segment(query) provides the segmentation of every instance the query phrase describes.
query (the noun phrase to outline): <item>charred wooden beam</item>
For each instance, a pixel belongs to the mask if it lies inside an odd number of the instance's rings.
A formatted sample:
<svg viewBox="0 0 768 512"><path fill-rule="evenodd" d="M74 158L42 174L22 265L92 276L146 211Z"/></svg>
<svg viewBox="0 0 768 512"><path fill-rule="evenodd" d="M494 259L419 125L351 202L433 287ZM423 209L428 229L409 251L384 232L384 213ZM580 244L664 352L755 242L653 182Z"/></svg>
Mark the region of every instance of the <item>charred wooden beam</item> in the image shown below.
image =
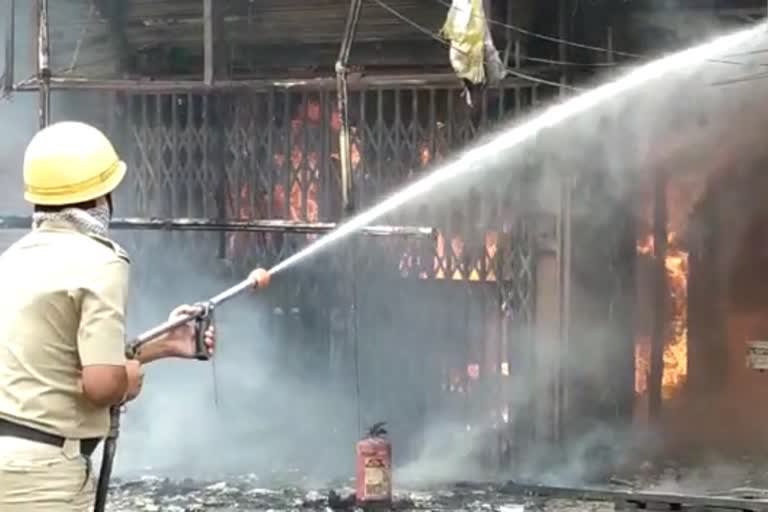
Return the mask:
<svg viewBox="0 0 768 512"><path fill-rule="evenodd" d="M4 59L4 66L2 78L0 85L0 98L4 97L12 92L14 84L14 70L15 48L15 0L6 0L4 12L6 19L5 36Z"/></svg>
<svg viewBox="0 0 768 512"><path fill-rule="evenodd" d="M216 91L241 90L266 92L273 89L308 90L334 90L336 86L336 77L323 77L284 79L246 79L219 81L211 86L199 80L153 80L149 79L127 80L100 80L77 77L52 76L48 82L53 90L93 90L147 93L208 93ZM360 75L348 77L348 85L351 90L394 87L406 87L414 89L447 88L461 89L462 85L453 73L431 73L433 74ZM529 88L533 87L530 81L514 77L508 77L499 85L504 88ZM42 81L37 78L16 84L14 90L22 92L40 90ZM527 73L539 76L551 76L557 68L550 66L530 68Z"/></svg>
<svg viewBox="0 0 768 512"><path fill-rule="evenodd" d="M362 0L351 0L346 26L335 68L337 81L337 98L341 124L339 135L339 145L341 169L342 203L344 212L350 212L354 209L353 192L353 182L351 174L351 155L348 98L348 66L351 47L355 37L362 7Z"/></svg>
<svg viewBox="0 0 768 512"><path fill-rule="evenodd" d="M115 218L110 221L110 228L118 230L182 231L204 231L217 232L221 231L238 232L267 232L293 234L322 234L332 231L339 226L335 223L309 223L281 220L256 220L252 221L236 220L221 220L194 218ZM394 236L424 238L436 238L437 230L432 227L408 226L393 226L381 225L362 228L360 233L371 236ZM20 216L6 215L0 217L0 229L28 229L32 224L32 218L28 216Z"/></svg>

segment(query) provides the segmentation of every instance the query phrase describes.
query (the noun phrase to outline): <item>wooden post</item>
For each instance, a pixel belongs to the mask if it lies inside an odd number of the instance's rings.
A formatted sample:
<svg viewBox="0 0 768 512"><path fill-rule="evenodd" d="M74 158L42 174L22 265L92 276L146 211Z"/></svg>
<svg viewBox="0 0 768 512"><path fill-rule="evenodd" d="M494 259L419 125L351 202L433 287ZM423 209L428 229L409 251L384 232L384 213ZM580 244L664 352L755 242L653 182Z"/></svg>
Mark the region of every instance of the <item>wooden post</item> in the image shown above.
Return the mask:
<svg viewBox="0 0 768 512"><path fill-rule="evenodd" d="M668 217L666 200L667 178L665 170L660 170L656 173L654 188L654 224L653 228L654 238L654 313L651 343L650 366L650 371L648 387L649 395L649 417L652 422L659 419L662 407L662 387L664 367L664 353L667 318L666 309L668 297L668 289L666 263L667 245L667 229Z"/></svg>

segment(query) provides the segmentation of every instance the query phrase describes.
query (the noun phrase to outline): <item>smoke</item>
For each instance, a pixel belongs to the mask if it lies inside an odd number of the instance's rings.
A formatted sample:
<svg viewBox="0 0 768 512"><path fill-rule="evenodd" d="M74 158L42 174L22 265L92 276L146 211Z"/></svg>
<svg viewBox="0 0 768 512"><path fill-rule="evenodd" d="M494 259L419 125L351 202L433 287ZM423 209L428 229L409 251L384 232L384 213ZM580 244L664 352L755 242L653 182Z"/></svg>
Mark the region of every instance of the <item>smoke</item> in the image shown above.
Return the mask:
<svg viewBox="0 0 768 512"><path fill-rule="evenodd" d="M513 478L562 484L604 479L638 450L650 455L663 444L654 434L628 426L620 378L631 378L632 341L625 334L634 319L616 309L607 257L599 251L605 233L616 235L618 205L662 168L676 184L704 184L731 168L754 164L765 129L765 94L759 82L714 87L715 82L749 73L758 56L733 57L742 64L710 62L675 72L649 86L605 104L586 115L543 131L534 142L489 158L482 180L456 182L394 216L424 224L442 217L472 193L481 215L492 217L480 197L492 192L539 214L558 215L562 206L563 178L603 180L596 195L573 195L574 245L583 252L574 259L572 321L567 339L558 329L559 313L541 294L533 298L537 315L553 317L545 333L513 332L509 379L500 379L501 368L483 384L468 382L469 389L448 389L452 370L464 371L468 360L484 368L490 359L483 341L498 336L499 285L465 287L456 283L398 279L396 262L385 260L361 276L352 262L377 257L376 247L351 248L341 244L331 251L337 271L324 270L325 259L291 268L270 289L253 297L241 297L215 313L221 341L214 365L185 361L163 361L148 367L144 394L127 408L117 461L121 475L154 471L175 476L210 476L216 473L301 473L318 479L351 476L354 443L368 424L388 420L394 444L399 483L430 483L460 479ZM239 281L249 269L214 261L219 241L214 236L142 234L120 238L133 253L135 274L129 329L133 334L162 321L176 304L205 298ZM20 95L0 108L7 135L0 142L5 190L20 190L20 151L35 129L35 95ZM708 188L699 185L678 200L674 214L684 220ZM86 117L89 111L54 97L55 118ZM508 442L508 432L536 440L525 447ZM555 433L555 410L562 404L567 417L558 419L566 427ZM647 216L639 209L628 212L628 221L647 222ZM503 457L512 463L506 473L488 462L491 453L501 467ZM702 426L687 423L680 436ZM567 375L567 391L559 388L561 375ZM530 177L523 186L517 180L522 174ZM758 41L739 49L760 48Z"/></svg>
<svg viewBox="0 0 768 512"><path fill-rule="evenodd" d="M143 395L129 406L124 422L117 471L125 476L150 471L166 475L187 477L254 473L265 476L302 470L305 476L320 475L330 477L349 473L353 461L350 440L355 438L353 417L344 391L334 391L318 369L322 366L313 352L312 337L318 335L307 322L313 312L304 310L300 303L275 304L270 290L254 295L245 294L221 306L214 314L220 343L213 363L199 363L192 361L161 361L148 367ZM145 251L154 234L118 235L134 252L138 262L131 303L129 331L135 334L164 320L170 310L180 303L204 300L244 278L247 272L228 271L213 258L188 258L190 244L200 252L215 251L219 241L214 237L189 233L164 242L164 253L156 265L148 264L154 253Z"/></svg>
<svg viewBox="0 0 768 512"><path fill-rule="evenodd" d="M724 443L746 447L765 439L766 430L750 404L759 403L756 378L751 376L750 398L737 399L732 388L723 396L706 394L690 400L683 412L668 410L663 425L648 427L627 425L626 394L631 394L632 348L633 312L618 310L616 274L610 274L614 265L627 263L605 255L612 250L634 251L635 239L627 239L624 249L613 244L636 223L643 232L650 228L650 211L628 202L628 197L646 197L658 172L664 172L670 182L671 231L686 230L691 213L726 173L761 165L767 155L761 140L766 127L765 90L760 80L725 85L721 83L762 69L761 58L749 52L766 44L762 35L732 52L739 54L680 69L651 84L603 104L588 113L545 130L533 143L485 157L483 178L454 182L424 200L437 219L460 202L508 193L533 210L558 215L561 210L564 176L575 182L572 204L574 253L570 334L566 343L557 338L537 337L534 365L538 376L515 389L510 417L530 415L541 430L535 435L543 441L517 455L515 472L504 475L557 482L583 482L619 469L633 450L648 459L690 437L698 440L687 448L705 447L716 429ZM476 459L493 437L493 421L467 432L466 421L430 423L419 456L399 474L410 481L485 476L489 469ZM557 375L552 368L562 359L568 376L567 443L554 448L547 430L555 419L539 412L551 408ZM722 204L723 217L752 215L757 205L744 204L744 195L726 194L733 204ZM744 375L742 349L732 349L731 371ZM513 190L522 174L532 176L525 191ZM744 219L735 233L728 233L728 239L740 240ZM739 409L736 422L718 421ZM412 205L413 219L420 207ZM733 438L747 435L741 444ZM499 134L490 134L482 144Z"/></svg>
<svg viewBox="0 0 768 512"><path fill-rule="evenodd" d="M414 484L461 479L511 478L559 484L603 481L639 452L650 457L665 444L654 431L631 425L625 393L632 393L632 315L618 311L612 301L612 275L602 271L613 262L597 250L605 233L616 233L618 205L661 168L682 183L704 183L736 162L746 165L755 158L754 145L762 129L762 90L754 83L728 87L711 85L743 69L740 65L712 63L680 70L648 87L603 105L591 113L542 132L533 144L493 156L481 181L455 183L397 216L422 223L440 218L466 196L468 187L478 194L506 187L512 175L529 172L528 188L517 193L535 210L556 215L561 207L562 176L592 177L607 169L596 197L574 195L574 243L586 255L574 259L572 319L567 343L556 330L556 313L546 333L538 333L533 353L520 351L510 357L514 370L501 395L492 388L495 376L473 389L446 391L447 369L461 369L469 359L484 367L482 342L489 337L488 313L498 307L498 290L481 291L445 292L450 283L414 282L412 286L392 276L397 263L390 261L360 275L351 261L375 257L375 247L352 254L346 244L335 247L330 258L350 258L347 272L354 277L354 290L341 286L341 275L327 280L311 295L271 304L268 293L224 307L218 318L222 347L217 357L218 408L213 405L213 383L208 366L187 362L158 364L148 375L146 391L128 413L119 459L120 469L129 473L151 467L160 472L186 476L220 471L268 473L297 470L318 478L351 475L354 443L364 426L387 419L394 442L398 482ZM209 267L184 266L189 250L163 247L163 259L175 264L159 270L150 254L139 259L139 266L150 266L140 283L131 315L146 326L161 320L175 302L212 293L234 282L207 277ZM698 186L676 204L683 220L706 188ZM530 432L536 440L526 447L508 443L506 432ZM305 268L295 267L281 276L288 287L305 281ZM327 342L309 361L298 363L307 347ZM564 403L563 431L555 432L557 402ZM648 222L641 210L630 210L626 221ZM559 374L567 376L566 398L558 397ZM194 243L196 251L213 251L214 240ZM540 319L552 304L537 296ZM513 464L502 472L488 460L501 464L504 456ZM358 325L347 323L353 307L357 311ZM320 325L329 325L335 333L317 332ZM428 202L429 218L421 215Z"/></svg>
<svg viewBox="0 0 768 512"><path fill-rule="evenodd" d="M0 129L4 135L0 139L0 195L4 213L20 214L28 211L28 207L23 201L22 171L23 149L35 134L39 125L38 113L39 95L34 92L19 92L0 102ZM108 72L115 59L100 60L99 52L107 50L111 43L102 41L98 45L87 44L104 30L88 3L74 0L58 0L50 3L50 25L60 30L53 32L51 38L51 66L58 71L63 69L81 75L90 69L80 65L100 63L102 72ZM15 1L14 82L19 83L36 75L34 1ZM107 97L92 93L53 91L51 95L51 121L76 120L92 123L103 128L108 109L103 108ZM5 46L5 20L1 19L3 37L0 45ZM0 15L5 16L7 2L1 2ZM0 62L0 76L7 70L6 62ZM78 45L77 41L83 37L87 43ZM0 59L4 59L4 50Z"/></svg>

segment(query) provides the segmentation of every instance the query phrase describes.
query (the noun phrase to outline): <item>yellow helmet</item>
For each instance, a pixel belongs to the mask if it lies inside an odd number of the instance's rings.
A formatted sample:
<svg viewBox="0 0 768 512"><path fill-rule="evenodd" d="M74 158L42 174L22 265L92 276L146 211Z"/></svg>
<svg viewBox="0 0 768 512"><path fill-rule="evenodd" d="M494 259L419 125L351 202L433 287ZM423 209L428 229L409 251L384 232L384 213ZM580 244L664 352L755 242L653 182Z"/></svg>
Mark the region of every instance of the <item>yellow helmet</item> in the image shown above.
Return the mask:
<svg viewBox="0 0 768 512"><path fill-rule="evenodd" d="M58 206L89 201L108 194L120 184L126 173L126 164L120 160L112 144L104 134L93 126L78 122L59 122L44 128L35 135L27 147L24 158L24 172L25 200L33 204Z"/></svg>

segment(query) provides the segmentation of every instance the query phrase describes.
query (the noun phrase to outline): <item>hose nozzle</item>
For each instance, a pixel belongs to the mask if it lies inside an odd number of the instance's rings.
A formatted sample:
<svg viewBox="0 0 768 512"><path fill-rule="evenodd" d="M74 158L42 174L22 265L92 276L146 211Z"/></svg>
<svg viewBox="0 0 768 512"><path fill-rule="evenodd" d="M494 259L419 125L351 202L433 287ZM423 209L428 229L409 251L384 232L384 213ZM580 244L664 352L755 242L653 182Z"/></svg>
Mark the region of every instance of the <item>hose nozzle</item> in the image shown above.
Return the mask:
<svg viewBox="0 0 768 512"><path fill-rule="evenodd" d="M257 268L250 273L248 279L252 286L256 289L261 289L265 288L269 285L271 276L268 271L262 268Z"/></svg>

